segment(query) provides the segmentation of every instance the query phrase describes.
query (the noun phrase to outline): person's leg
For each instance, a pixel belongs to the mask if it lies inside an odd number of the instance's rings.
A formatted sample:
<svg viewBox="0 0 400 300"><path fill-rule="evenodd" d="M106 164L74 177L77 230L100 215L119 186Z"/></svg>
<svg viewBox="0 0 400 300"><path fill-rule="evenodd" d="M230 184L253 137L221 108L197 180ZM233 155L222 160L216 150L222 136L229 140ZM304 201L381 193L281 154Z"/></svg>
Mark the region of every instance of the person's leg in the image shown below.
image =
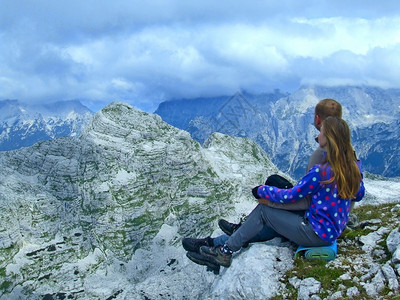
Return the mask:
<svg viewBox="0 0 400 300"><path fill-rule="evenodd" d="M228 240L225 244L233 251L237 251L246 243L253 238L266 226L270 228L278 234L286 238L299 245L306 246L325 246L330 244L317 237L312 227L304 217L303 213L300 214L292 211L289 211L272 208L266 205L259 204L250 214L246 220L242 225Z"/></svg>
<svg viewBox="0 0 400 300"><path fill-rule="evenodd" d="M243 245L242 247L247 247L249 243L263 242L268 241L276 237L282 237L281 235L276 232L271 228L267 226L264 226L260 232L255 236ZM212 238L214 247L223 246L229 238L231 236L225 234L214 238Z"/></svg>
<svg viewBox="0 0 400 300"><path fill-rule="evenodd" d="M213 240L213 244L216 248L216 246L224 245L229 238L229 235L225 234L223 234L214 238L212 238Z"/></svg>
<svg viewBox="0 0 400 300"><path fill-rule="evenodd" d="M283 237L269 226L264 226L259 233L248 241L247 243L251 243L268 241L276 237Z"/></svg>
<svg viewBox="0 0 400 300"><path fill-rule="evenodd" d="M256 237L262 230L264 226L261 220L261 218L257 217L257 206L250 214L242 225L230 236L228 236L227 242L222 245L216 245L213 247L208 247L206 246L200 247L200 253L204 256L205 260L207 260L215 264L221 265L225 267L229 267L231 263L232 259L232 252L238 250L252 239ZM233 239L238 245L236 248L227 243Z"/></svg>
<svg viewBox="0 0 400 300"><path fill-rule="evenodd" d="M279 234L274 230L268 226L264 226L260 232L255 236L247 242L250 243L261 242L270 240L276 237L281 237L281 235ZM224 245L229 238L230 236L226 234L222 234L222 235L212 238L213 240L213 244L216 248L216 246Z"/></svg>
<svg viewBox="0 0 400 300"><path fill-rule="evenodd" d="M197 238L185 238L181 241L186 251L199 252L200 247L204 245L208 246L212 246L216 247L224 245L230 236L226 234L222 234L222 235L212 238L209 237L196 239ZM276 237L281 237L281 235L276 232L271 228L265 225L260 232L254 237L248 241L248 243L261 242L270 240Z"/></svg>
<svg viewBox="0 0 400 300"><path fill-rule="evenodd" d="M229 238L226 243L232 251L238 251L240 248L251 240L255 240L260 232L261 232L265 225L261 217L259 210L259 205L257 205L249 215L246 220Z"/></svg>
<svg viewBox="0 0 400 300"><path fill-rule="evenodd" d="M266 225L265 225L259 233L254 237L247 242L250 243L251 243L268 241L274 238L279 237L283 237L283 236L270 227ZM299 216L303 217L305 213L305 211L297 210L296 211L292 211L292 213L298 214Z"/></svg>

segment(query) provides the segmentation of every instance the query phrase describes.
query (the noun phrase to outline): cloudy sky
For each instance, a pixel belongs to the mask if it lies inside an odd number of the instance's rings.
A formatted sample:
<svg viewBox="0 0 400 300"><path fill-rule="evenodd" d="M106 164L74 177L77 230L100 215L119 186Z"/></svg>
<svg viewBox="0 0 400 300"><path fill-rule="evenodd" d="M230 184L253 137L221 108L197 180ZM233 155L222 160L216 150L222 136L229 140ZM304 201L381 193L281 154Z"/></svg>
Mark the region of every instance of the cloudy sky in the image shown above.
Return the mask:
<svg viewBox="0 0 400 300"><path fill-rule="evenodd" d="M48 0L0 0L0 99L17 99L27 102L33 102L78 99L95 110L107 103L115 100L127 102L145 111L153 112L159 103L169 99L229 95L239 90L263 92L278 88L284 91L292 92L304 84L336 85L347 84L373 85L385 88L400 88L400 3L396 0L377 1L365 0L352 1L296 0L243 1L133 0L70 0L66 1Z"/></svg>

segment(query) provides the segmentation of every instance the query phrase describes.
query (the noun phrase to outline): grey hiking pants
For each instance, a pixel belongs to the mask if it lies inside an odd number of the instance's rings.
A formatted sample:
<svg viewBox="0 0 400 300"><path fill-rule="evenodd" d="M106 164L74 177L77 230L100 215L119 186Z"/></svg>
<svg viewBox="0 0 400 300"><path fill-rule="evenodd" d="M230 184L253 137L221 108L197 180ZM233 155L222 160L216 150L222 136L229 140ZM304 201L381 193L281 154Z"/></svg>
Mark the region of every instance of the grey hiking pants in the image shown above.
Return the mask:
<svg viewBox="0 0 400 300"><path fill-rule="evenodd" d="M226 243L231 250L237 251L259 233L265 226L269 227L271 231L275 231L277 236L282 236L298 245L309 247L331 245L317 236L312 226L304 216L306 211L288 211L286 210L273 208L259 203L249 215L244 223L229 238Z"/></svg>

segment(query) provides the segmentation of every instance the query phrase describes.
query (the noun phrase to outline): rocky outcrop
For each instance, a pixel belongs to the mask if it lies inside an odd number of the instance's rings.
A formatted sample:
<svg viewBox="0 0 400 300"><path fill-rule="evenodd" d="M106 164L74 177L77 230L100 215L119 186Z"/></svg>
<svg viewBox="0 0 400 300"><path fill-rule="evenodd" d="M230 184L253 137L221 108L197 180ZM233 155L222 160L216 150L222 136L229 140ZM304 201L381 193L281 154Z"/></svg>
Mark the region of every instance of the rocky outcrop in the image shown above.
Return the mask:
<svg viewBox="0 0 400 300"><path fill-rule="evenodd" d="M259 147L247 139L237 139L217 134L210 138L208 148L203 148L186 132L173 127L164 122L156 115L147 114L121 103L113 103L95 115L85 132L78 139L62 138L40 143L28 148L0 154L0 273L4 281L1 290L4 295L19 291L29 294L32 290L41 295L47 291L67 290L71 294L83 290L87 296L94 290L87 282L97 271L109 269L109 261L117 259L123 263L129 261L138 249L145 249L154 238L163 224L175 226L181 235L208 233L210 222L216 222L219 216L244 211L239 207L234 207L250 194L249 189L270 173L276 173L277 169Z"/></svg>

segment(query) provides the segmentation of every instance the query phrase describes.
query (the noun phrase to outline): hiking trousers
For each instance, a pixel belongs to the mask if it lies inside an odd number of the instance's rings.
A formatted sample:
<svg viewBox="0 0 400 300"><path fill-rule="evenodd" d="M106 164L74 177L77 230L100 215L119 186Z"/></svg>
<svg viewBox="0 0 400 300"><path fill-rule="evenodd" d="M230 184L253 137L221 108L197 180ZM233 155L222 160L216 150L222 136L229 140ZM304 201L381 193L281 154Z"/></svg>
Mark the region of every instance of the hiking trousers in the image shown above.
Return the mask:
<svg viewBox="0 0 400 300"><path fill-rule="evenodd" d="M275 232L277 236L281 236L295 243L295 244L307 247L326 246L330 245L331 243L325 241L318 237L305 215L305 211L288 211L286 210L273 208L259 203L249 215L246 220L229 238L226 242L227 246L233 251L237 251L244 245L249 242L261 232L266 225L269 229L269 234L272 238L276 236L270 232Z"/></svg>
<svg viewBox="0 0 400 300"><path fill-rule="evenodd" d="M271 228L267 226L264 226L261 231L248 241L247 242L249 243L262 242L270 240L276 237L282 237L281 235L276 232ZM216 246L224 245L229 238L230 236L226 234L224 234L213 238L213 245Z"/></svg>

